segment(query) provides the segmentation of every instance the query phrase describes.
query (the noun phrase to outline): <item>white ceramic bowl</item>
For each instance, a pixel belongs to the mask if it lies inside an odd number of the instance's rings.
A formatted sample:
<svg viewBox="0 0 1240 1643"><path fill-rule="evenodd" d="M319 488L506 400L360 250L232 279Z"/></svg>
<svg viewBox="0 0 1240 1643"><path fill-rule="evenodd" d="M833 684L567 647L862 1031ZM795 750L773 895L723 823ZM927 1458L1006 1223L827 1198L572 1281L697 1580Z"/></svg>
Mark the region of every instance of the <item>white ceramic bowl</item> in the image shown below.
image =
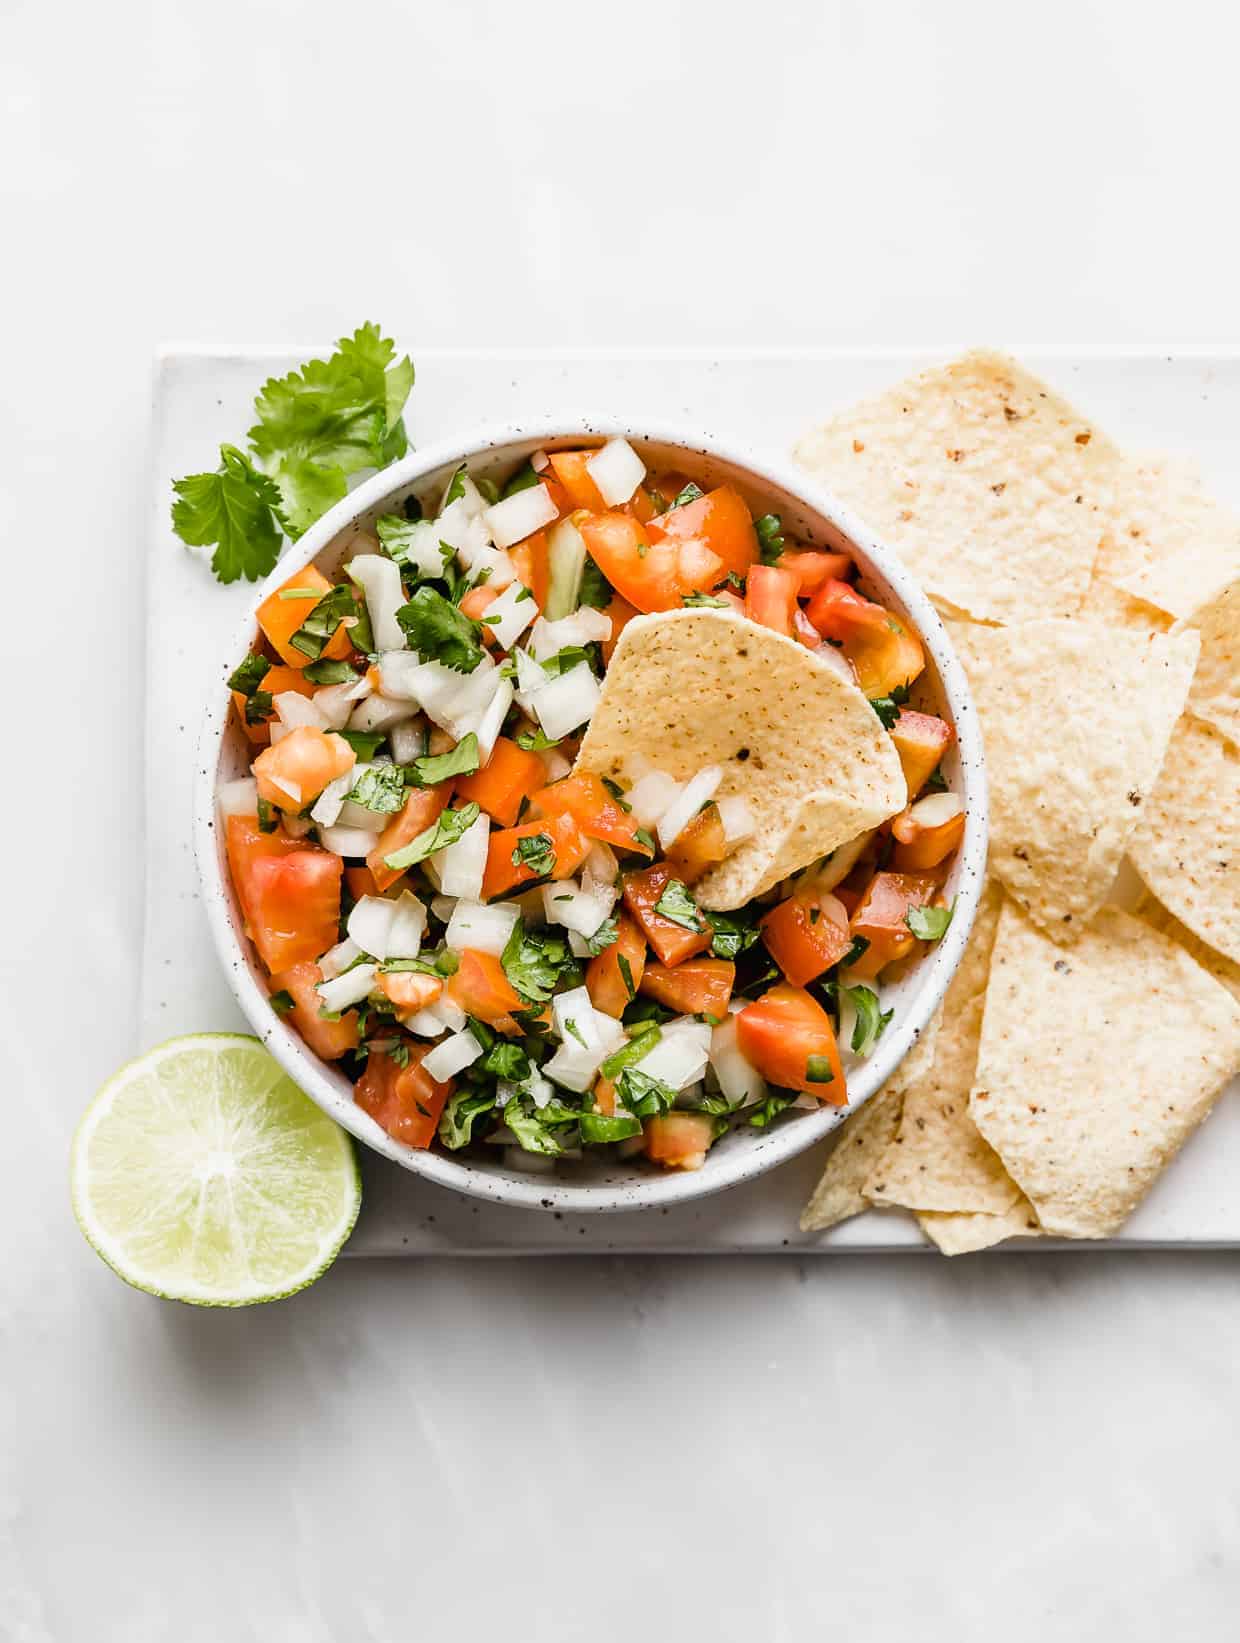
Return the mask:
<svg viewBox="0 0 1240 1643"><path fill-rule="evenodd" d="M255 597L254 604L312 560L333 571L357 527L399 507L410 492L433 503L459 463L502 479L538 448L558 449L622 434L643 454L649 467L683 470L702 485L732 482L758 512L775 511L798 540L854 554L864 586L911 621L923 640L930 662L917 695L954 724L958 738L943 772L966 806L966 832L946 888L956 898L954 918L945 937L883 993L896 1013L873 1054L849 1074L850 1107L789 1113L767 1131L741 1127L715 1144L700 1172L655 1172L639 1163L596 1161L561 1166L556 1175L533 1174L437 1152L412 1150L389 1137L355 1102L343 1073L317 1058L270 1009L260 967L242 930L216 822L215 794L218 783L243 773L252 752L230 714L226 679L253 644L257 626L252 614L235 635L208 703L201 739L196 791L195 844L204 898L215 943L240 1006L256 1032L295 1081L328 1113L366 1145L416 1174L477 1197L514 1205L580 1213L660 1207L715 1192L758 1175L818 1142L883 1084L927 1023L959 962L972 924L984 876L987 830L986 789L978 724L964 674L935 611L911 576L849 511L784 462L673 427L584 418L579 414L492 429L425 447L359 486L296 542Z"/></svg>

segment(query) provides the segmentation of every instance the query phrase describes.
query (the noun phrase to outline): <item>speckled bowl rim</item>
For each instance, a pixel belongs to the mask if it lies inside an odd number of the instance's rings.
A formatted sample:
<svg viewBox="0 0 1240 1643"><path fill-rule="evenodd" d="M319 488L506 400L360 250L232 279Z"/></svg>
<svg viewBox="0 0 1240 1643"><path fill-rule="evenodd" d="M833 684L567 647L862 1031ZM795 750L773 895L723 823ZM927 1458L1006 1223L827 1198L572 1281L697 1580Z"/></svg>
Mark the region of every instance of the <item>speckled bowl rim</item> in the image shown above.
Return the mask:
<svg viewBox="0 0 1240 1643"><path fill-rule="evenodd" d="M234 995L254 1031L296 1083L328 1114L370 1149L436 1184L491 1202L574 1214L662 1209L749 1181L817 1144L882 1086L930 1020L963 954L983 886L987 846L987 793L980 732L967 680L940 618L913 577L853 512L791 464L742 440L708 435L665 421L583 415L579 409L452 436L418 450L359 485L292 546L256 593L209 695L198 745L193 826L196 861L212 937ZM268 594L317 557L370 512L442 467L498 455L507 446L616 436L681 448L689 468L703 457L739 469L755 490L781 490L856 547L860 568L891 591L915 625L934 663L957 738L961 796L966 810L966 832L948 885L957 899L949 932L916 965L917 990L889 1026L873 1055L850 1073L850 1105L787 1118L768 1130L737 1133L710 1152L701 1171L652 1173L635 1164L631 1179L583 1182L560 1176L532 1175L394 1142L338 1085L334 1075L271 1010L246 941L237 926L217 835L215 793L228 725L227 677L253 644L257 607Z"/></svg>

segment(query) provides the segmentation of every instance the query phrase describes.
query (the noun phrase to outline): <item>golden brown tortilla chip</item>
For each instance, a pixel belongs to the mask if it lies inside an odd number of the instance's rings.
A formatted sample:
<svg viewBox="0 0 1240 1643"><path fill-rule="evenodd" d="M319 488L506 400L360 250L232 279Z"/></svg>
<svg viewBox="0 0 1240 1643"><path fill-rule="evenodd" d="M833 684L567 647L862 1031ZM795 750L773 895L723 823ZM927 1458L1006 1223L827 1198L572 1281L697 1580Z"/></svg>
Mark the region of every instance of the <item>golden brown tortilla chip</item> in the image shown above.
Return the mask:
<svg viewBox="0 0 1240 1643"><path fill-rule="evenodd" d="M1225 736L1186 714L1175 728L1158 783L1143 810L1140 824L1130 843L1130 855L1144 883L1164 905L1206 944L1240 964L1240 754Z"/></svg>
<svg viewBox="0 0 1240 1643"><path fill-rule="evenodd" d="M1200 939L1177 919L1149 891L1144 891L1132 911L1135 915L1168 936L1187 952L1192 959L1229 990L1240 1003L1240 965L1225 957Z"/></svg>
<svg viewBox="0 0 1240 1643"><path fill-rule="evenodd" d="M917 1219L923 1231L943 1254L950 1257L983 1250L1015 1237L1041 1237L1042 1230L1032 1206L1022 1194L1010 1209L1000 1214L957 1214L930 1212L919 1213Z"/></svg>
<svg viewBox="0 0 1240 1643"><path fill-rule="evenodd" d="M794 457L900 555L938 604L953 612L992 622L1022 621L1035 614L1068 616L1076 612L1088 587L1105 520L1118 453L1106 437L1047 386L1007 356L980 350L920 374L872 400L845 411L799 441Z"/></svg>
<svg viewBox="0 0 1240 1643"><path fill-rule="evenodd" d="M981 1137L968 1113L968 1098L973 1079L991 949L1003 899L1001 888L992 880L984 891L968 946L944 998L931 1071L907 1086L898 1133L863 1184L864 1195L875 1204L951 1212L974 1211L996 1214L1006 1212L1020 1195L994 1152Z"/></svg>
<svg viewBox="0 0 1240 1643"><path fill-rule="evenodd" d="M1045 1232L1071 1237L1102 1238L1118 1230L1192 1131L1208 1114L1223 1085L1240 1066L1240 1005L1169 939L1117 908L1104 907L1071 950L1060 949L1010 900L1004 904L996 937L970 1110L973 1120L1032 1204Z"/></svg>
<svg viewBox="0 0 1240 1643"><path fill-rule="evenodd" d="M739 907L778 881L898 812L906 804L906 787L896 749L860 689L814 659L805 647L729 611L706 607L638 617L626 626L606 673L601 699L582 743L577 766L627 783L642 759L682 781L715 764L724 770L718 797L743 795L757 823L756 831L695 887L698 904L715 910Z"/></svg>
<svg viewBox="0 0 1240 1643"><path fill-rule="evenodd" d="M803 1231L823 1231L871 1207L860 1190L876 1161L895 1137L906 1089L929 1069L933 1061L935 1039L941 1017L937 1012L883 1087L841 1125L828 1156L821 1179L801 1215L800 1226Z"/></svg>
<svg viewBox="0 0 1240 1643"><path fill-rule="evenodd" d="M972 686L983 736L990 795L990 869L1056 939L1069 941L1106 898L1130 838L1137 827L1189 689L1199 642L1192 633L1171 637L1104 628L1093 623L1051 619L1000 629L953 623L951 632Z"/></svg>

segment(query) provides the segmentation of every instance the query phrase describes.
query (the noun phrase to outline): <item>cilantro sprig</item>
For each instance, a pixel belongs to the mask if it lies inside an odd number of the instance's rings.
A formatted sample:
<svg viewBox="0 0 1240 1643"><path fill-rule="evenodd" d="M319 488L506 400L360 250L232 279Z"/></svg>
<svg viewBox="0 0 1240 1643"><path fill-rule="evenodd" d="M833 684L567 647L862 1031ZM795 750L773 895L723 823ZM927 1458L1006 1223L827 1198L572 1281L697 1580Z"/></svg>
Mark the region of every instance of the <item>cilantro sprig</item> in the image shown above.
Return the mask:
<svg viewBox="0 0 1240 1643"><path fill-rule="evenodd" d="M434 587L427 585L417 588L411 600L397 611L397 619L414 649L424 660L434 660L454 671L471 674L482 660L481 627Z"/></svg>

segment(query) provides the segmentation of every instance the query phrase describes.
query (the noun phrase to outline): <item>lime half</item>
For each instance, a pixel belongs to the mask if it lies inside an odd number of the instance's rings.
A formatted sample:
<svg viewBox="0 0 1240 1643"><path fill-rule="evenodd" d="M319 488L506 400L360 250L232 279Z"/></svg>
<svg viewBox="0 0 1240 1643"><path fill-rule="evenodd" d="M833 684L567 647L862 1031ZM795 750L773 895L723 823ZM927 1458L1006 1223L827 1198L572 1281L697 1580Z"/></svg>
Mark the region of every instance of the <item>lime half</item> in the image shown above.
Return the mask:
<svg viewBox="0 0 1240 1643"><path fill-rule="evenodd" d="M256 1038L231 1034L202 1034L173 1039L119 1070L100 1090L79 1125L72 1147L71 1182L74 1210L83 1232L98 1254L126 1281L157 1296L203 1305L236 1306L281 1298L307 1286L331 1264L352 1229L360 1206L360 1179L351 1139L292 1082Z"/></svg>

